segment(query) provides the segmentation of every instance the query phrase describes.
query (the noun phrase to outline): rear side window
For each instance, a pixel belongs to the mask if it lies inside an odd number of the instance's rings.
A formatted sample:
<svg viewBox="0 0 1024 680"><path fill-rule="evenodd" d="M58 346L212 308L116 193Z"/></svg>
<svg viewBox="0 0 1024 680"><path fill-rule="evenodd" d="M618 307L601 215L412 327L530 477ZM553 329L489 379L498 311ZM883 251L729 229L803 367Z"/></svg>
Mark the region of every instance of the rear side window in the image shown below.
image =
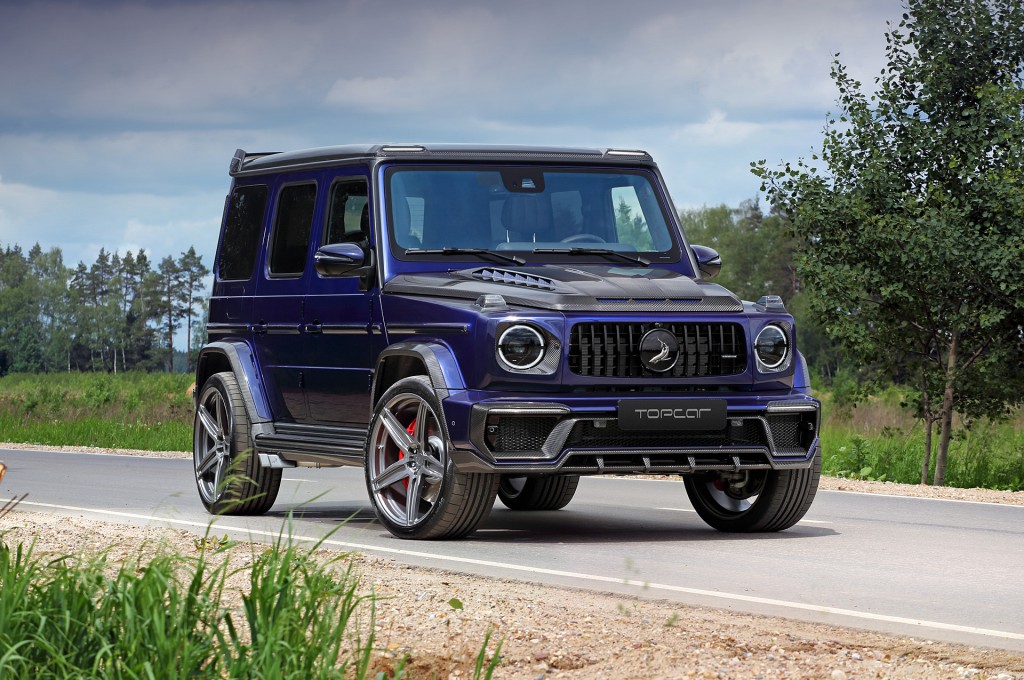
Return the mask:
<svg viewBox="0 0 1024 680"><path fill-rule="evenodd" d="M231 195L221 241L218 276L222 280L248 280L253 272L264 216L268 192L265 185L254 185L236 188Z"/></svg>
<svg viewBox="0 0 1024 680"><path fill-rule="evenodd" d="M269 271L271 275L300 275L304 270L314 212L317 188L314 183L284 186L279 195L271 248Z"/></svg>

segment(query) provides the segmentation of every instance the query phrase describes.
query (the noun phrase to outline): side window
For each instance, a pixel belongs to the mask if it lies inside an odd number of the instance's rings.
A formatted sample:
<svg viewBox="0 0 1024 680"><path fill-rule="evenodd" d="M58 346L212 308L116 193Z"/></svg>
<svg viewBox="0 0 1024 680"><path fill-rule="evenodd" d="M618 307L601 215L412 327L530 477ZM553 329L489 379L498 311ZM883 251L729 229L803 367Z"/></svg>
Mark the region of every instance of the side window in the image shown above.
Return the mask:
<svg viewBox="0 0 1024 680"><path fill-rule="evenodd" d="M356 243L366 246L369 241L370 226L367 182L365 178L354 178L337 181L331 188L328 206L327 224L324 233L323 244L348 243Z"/></svg>
<svg viewBox="0 0 1024 680"><path fill-rule="evenodd" d="M254 267L268 195L267 187L263 185L253 185L236 188L230 198L221 240L217 275L220 280L247 280L251 277Z"/></svg>
<svg viewBox="0 0 1024 680"><path fill-rule="evenodd" d="M632 246L638 251L652 251L654 248L645 213L642 208L640 200L633 186L613 187L611 194L616 220L616 229L618 242Z"/></svg>
<svg viewBox="0 0 1024 680"><path fill-rule="evenodd" d="M270 253L269 271L271 275L299 275L304 271L314 211L316 195L316 184L304 184L288 185L281 189L278 199L277 210Z"/></svg>

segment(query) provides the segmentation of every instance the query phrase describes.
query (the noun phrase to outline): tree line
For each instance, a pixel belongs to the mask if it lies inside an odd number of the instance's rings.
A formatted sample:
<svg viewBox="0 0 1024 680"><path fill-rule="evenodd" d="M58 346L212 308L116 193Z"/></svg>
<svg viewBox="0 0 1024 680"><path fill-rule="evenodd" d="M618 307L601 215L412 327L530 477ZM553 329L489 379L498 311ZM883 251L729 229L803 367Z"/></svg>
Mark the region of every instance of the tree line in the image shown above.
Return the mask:
<svg viewBox="0 0 1024 680"><path fill-rule="evenodd" d="M17 243L0 248L0 375L17 372L172 370L175 352L174 335L185 325L187 357L205 334L204 279L210 272L192 246L177 258L167 256L154 265L145 249L122 254L101 249L91 266L80 261L75 267L65 266L60 248L45 250L37 243L26 252Z"/></svg>

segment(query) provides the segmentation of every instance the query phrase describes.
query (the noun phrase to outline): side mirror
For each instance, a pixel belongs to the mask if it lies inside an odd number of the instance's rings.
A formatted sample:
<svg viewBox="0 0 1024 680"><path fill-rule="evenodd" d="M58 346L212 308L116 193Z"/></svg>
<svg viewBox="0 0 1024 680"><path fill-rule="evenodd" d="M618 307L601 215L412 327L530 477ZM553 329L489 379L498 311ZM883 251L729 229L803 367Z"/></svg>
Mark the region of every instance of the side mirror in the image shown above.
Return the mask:
<svg viewBox="0 0 1024 680"><path fill-rule="evenodd" d="M714 278L720 271L722 263L719 253L714 249L699 245L695 245L691 248L697 261L699 271L708 278Z"/></svg>
<svg viewBox="0 0 1024 680"><path fill-rule="evenodd" d="M354 243L338 243L325 245L319 248L314 256L314 267L321 276L332 277L351 275L356 275L358 270L366 265L367 256L362 247Z"/></svg>

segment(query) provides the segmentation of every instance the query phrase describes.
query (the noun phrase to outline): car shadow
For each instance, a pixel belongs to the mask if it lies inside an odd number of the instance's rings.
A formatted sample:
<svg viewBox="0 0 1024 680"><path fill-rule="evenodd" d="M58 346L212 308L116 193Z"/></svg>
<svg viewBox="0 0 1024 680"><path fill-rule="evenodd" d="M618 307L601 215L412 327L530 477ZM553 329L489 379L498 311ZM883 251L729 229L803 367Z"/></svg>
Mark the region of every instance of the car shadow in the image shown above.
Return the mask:
<svg viewBox="0 0 1024 680"><path fill-rule="evenodd" d="M532 512L514 511L496 507L489 516L467 540L493 543L582 544L598 542L611 543L646 543L692 541L697 542L789 540L817 538L841 535L834 528L799 524L785 531L760 533L728 533L718 531L708 526L693 513L673 519L648 517L641 520L593 513L570 508L548 512Z"/></svg>
<svg viewBox="0 0 1024 680"><path fill-rule="evenodd" d="M497 503L491 513L472 534L460 541L466 542L503 544L526 543L530 544L645 543L691 541L696 542L719 541L766 541L820 538L841 535L835 528L801 524L780 532L756 533L730 533L720 532L708 526L693 513L681 513L676 517L660 517L653 513L642 519L623 517L571 508L554 511L512 511ZM389 533L379 524L371 505L358 503L312 502L273 509L265 516L307 521L334 526L344 525L363 528L371 533L378 527L380 537L389 537Z"/></svg>
<svg viewBox="0 0 1024 680"><path fill-rule="evenodd" d="M357 525L370 523L376 521L376 516L371 506L357 503L306 503L272 509L263 516L268 517L275 517L283 519L290 517L296 520L300 520L337 525L342 524L353 524Z"/></svg>

